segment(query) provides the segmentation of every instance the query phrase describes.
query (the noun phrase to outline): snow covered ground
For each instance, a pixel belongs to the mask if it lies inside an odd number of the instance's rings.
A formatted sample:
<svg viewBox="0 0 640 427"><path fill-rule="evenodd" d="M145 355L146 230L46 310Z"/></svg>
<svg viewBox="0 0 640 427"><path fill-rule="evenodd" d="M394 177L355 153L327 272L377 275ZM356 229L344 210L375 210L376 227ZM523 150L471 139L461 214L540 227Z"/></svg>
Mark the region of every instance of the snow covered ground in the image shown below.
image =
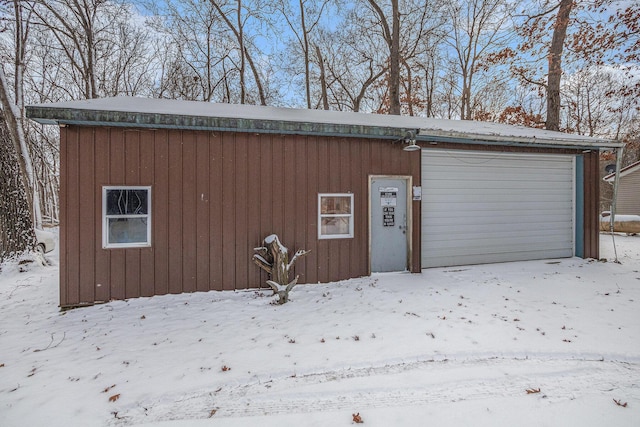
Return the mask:
<svg viewBox="0 0 640 427"><path fill-rule="evenodd" d="M354 413L368 426L432 425L449 426L640 426L640 236L616 236L620 264L575 258L425 270L422 274L386 274L329 284L297 286L291 293L291 303L273 306L269 291L213 292L136 299L62 312L58 310L58 276L56 251L50 258L54 267L4 264L0 276L0 426L124 426L146 424L157 426L355 426ZM611 236L602 235L601 256L613 259Z"/></svg>

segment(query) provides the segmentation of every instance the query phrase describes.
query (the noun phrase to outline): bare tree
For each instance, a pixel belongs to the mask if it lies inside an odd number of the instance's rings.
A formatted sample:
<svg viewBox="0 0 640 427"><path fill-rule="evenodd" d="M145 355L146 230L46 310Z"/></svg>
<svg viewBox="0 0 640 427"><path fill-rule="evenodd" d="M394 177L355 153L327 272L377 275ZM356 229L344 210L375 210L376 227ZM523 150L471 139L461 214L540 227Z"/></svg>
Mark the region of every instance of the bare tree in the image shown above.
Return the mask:
<svg viewBox="0 0 640 427"><path fill-rule="evenodd" d="M93 98L123 94L134 95L148 93L153 80L152 60L147 54L150 38L148 30L143 28L141 22L133 19L135 12L132 5L122 0L35 0L30 9L34 16L34 24L38 37L34 37L34 48L42 52L46 52L44 72L45 79L55 72L55 80L47 79L51 86L64 92L63 98Z"/></svg>
<svg viewBox="0 0 640 427"><path fill-rule="evenodd" d="M260 104L265 106L267 102L263 81L252 53L250 52L247 37L245 33L245 29L247 22L252 16L253 12L243 7L242 0L236 0L234 7L230 2L215 0L209 0L228 29L233 35L238 45L240 90L240 103L243 104L247 102L246 63L248 63L256 85Z"/></svg>
<svg viewBox="0 0 640 427"><path fill-rule="evenodd" d="M42 218L39 194L35 178L34 169L28 142L25 132L24 115L24 86L25 46L28 33L28 22L23 21L24 10L20 1L13 1L13 33L14 50L13 54L14 62L14 80L12 85L8 80L3 67L0 67L0 102L5 120L16 154L23 186L26 190L27 201L34 225L38 228L42 228Z"/></svg>
<svg viewBox="0 0 640 427"><path fill-rule="evenodd" d="M631 93L625 94L622 88L631 86L640 83L640 77L629 77L627 70L628 66L593 66L568 76L564 79L561 89L566 107L566 116L567 130L571 132L586 135L622 139L633 126L634 121L640 120L640 100ZM640 67L636 67L636 71L640 72Z"/></svg>
<svg viewBox="0 0 640 427"><path fill-rule="evenodd" d="M400 115L401 111L400 95L400 14L398 0L391 0L391 26L389 25L388 18L377 0L367 0L378 17L380 25L382 29L383 38L389 50L388 94L389 100L389 114L396 115Z"/></svg>
<svg viewBox="0 0 640 427"><path fill-rule="evenodd" d="M98 42L98 34L101 29L97 21L98 10L104 2L100 0L36 0L33 10L35 15L38 19L38 24L46 28L48 33L58 42L60 48L64 53L73 70L81 80L77 82L80 87L82 95L87 99L98 97L98 86L96 78L96 50Z"/></svg>
<svg viewBox="0 0 640 427"><path fill-rule="evenodd" d="M446 40L453 50L456 63L458 67L457 72L461 79L460 88L460 118L466 120L472 119L472 99L474 78L479 70L479 66L482 59L491 53L504 47L508 37L505 32L505 25L508 21L510 5L507 0L453 0L446 8L450 22L449 36Z"/></svg>
<svg viewBox="0 0 640 427"><path fill-rule="evenodd" d="M319 31L318 38L318 50L322 49L328 103L337 110L360 111L366 103L374 100L367 97L374 83L384 76L388 69L384 63L384 59L380 56L379 39L365 36L359 27L346 25L333 32ZM355 19L355 11L351 11L347 16L347 20ZM374 109L371 104L366 109Z"/></svg>
<svg viewBox="0 0 640 427"><path fill-rule="evenodd" d="M311 93L311 63L314 53L311 49L315 49L316 57L320 67L322 76L322 58L318 45L312 46L311 38L314 31L319 24L325 9L331 0L314 1L308 0L298 0L297 8L292 6L292 2L285 0L279 0L277 4L279 11L293 34L297 46L301 51L303 58L306 104L308 109L312 108ZM327 98L323 96L323 101ZM326 102L322 102L326 107Z"/></svg>
<svg viewBox="0 0 640 427"><path fill-rule="evenodd" d="M422 1L414 0L388 2L367 0L354 3L335 30L330 33L325 31L319 39L326 67L327 87L330 102L338 109L368 110L383 113L416 113L423 101L417 97L422 95L422 82L416 79L419 64L435 51L433 44L439 39L433 35L440 31L443 17L439 10L441 4L439 0ZM394 39L394 15L397 20L396 25L397 35ZM395 44L397 40L397 56ZM404 93L410 89L410 94Z"/></svg>
<svg viewBox="0 0 640 427"><path fill-rule="evenodd" d="M216 10L211 3L194 0L167 0L163 3L153 2L150 11L158 16L150 21L150 25L159 33L159 39L155 41L155 58L160 64L160 76L156 90L156 96L167 98L175 98L192 100L238 102L235 98L226 97L225 85L236 70L231 58L233 41L222 28L223 24Z"/></svg>
<svg viewBox="0 0 640 427"><path fill-rule="evenodd" d="M0 262L13 255L21 253L34 247L34 234L27 194L19 165L18 157L4 118L0 118Z"/></svg>

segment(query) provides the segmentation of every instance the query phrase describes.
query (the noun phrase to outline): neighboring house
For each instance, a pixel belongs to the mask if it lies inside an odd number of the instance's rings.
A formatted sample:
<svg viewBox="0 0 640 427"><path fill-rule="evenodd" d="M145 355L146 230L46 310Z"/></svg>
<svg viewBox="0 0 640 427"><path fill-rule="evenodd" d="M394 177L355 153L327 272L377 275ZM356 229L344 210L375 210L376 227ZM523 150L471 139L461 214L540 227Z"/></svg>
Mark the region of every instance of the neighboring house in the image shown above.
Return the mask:
<svg viewBox="0 0 640 427"><path fill-rule="evenodd" d="M580 256L598 258L598 151L621 146L611 141L499 124L327 111L120 97L27 106L27 116L40 123L60 125L60 306L71 307L118 299L172 293L255 288L264 284L266 276L252 261L253 249L274 232L291 250L304 249L312 251L294 265L301 283L327 282L368 275L372 272L407 270L416 273L427 267Z"/></svg>
<svg viewBox="0 0 640 427"><path fill-rule="evenodd" d="M621 215L640 215L640 160L620 170L617 196L616 207L616 214ZM604 177L604 180L613 185L615 178L615 172Z"/></svg>

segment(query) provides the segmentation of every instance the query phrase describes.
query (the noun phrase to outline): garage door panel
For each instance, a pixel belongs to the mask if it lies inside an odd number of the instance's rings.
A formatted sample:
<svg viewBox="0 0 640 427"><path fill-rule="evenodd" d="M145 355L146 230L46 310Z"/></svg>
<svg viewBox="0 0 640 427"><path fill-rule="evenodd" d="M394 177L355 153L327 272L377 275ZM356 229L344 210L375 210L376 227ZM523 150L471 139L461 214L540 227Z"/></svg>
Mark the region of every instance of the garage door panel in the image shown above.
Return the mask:
<svg viewBox="0 0 640 427"><path fill-rule="evenodd" d="M566 177L569 175L562 171L555 170L539 171L549 175L545 176L541 176L534 170L522 168L515 168L511 171L502 170L505 175L514 175L511 182L540 183L545 183L556 182L556 177ZM501 182L500 178L495 176L495 172L481 171L466 170L458 172L460 181L494 181ZM447 176L446 172L442 172L443 176ZM509 181L503 184L508 185Z"/></svg>
<svg viewBox="0 0 640 427"><path fill-rule="evenodd" d="M573 181L574 177L573 162L571 156L556 156L532 154L510 154L474 152L457 152L452 157L450 152L423 150L422 191L422 266L427 267L563 257L573 256Z"/></svg>
<svg viewBox="0 0 640 427"><path fill-rule="evenodd" d="M572 252L560 244L547 244L543 242L539 242L531 245L528 249L524 249L519 245L504 246L507 251L493 247L472 246L462 250L455 248L443 246L438 248L438 257L455 257L464 256L469 258L475 255L484 259L491 255L492 262L503 262L501 257L513 254L517 254L526 255L531 259L544 259L548 257L557 257L561 254L567 257L572 256ZM554 252L553 256L548 255L549 252ZM477 249L482 249L482 252L478 253ZM509 258L511 261L513 258Z"/></svg>
<svg viewBox="0 0 640 427"><path fill-rule="evenodd" d="M469 218L472 224L476 224L479 228L484 224L488 224L501 223L506 221L510 223L519 224L525 222L543 222L547 221L551 218L557 217L566 218L565 214L566 210L561 209L561 205L557 205L552 209L539 210L531 209L521 211L512 208L499 210L482 210L480 209L472 210L463 205L455 206L453 203L450 207L444 206L439 210L427 211L423 211L423 216L429 215L429 222L422 225L438 225L437 220L442 218L448 222L460 219ZM572 207L564 205L567 210Z"/></svg>
<svg viewBox="0 0 640 427"><path fill-rule="evenodd" d="M518 190L524 189L529 193L552 200L566 200L566 195L570 188L557 186L549 189L516 187L508 188L495 188L487 190L483 190L482 194L478 193L477 189L467 187L461 188L456 188L454 193L450 189L439 188L430 190L433 195L438 195L440 200L446 201L447 199L468 200L484 200L488 199L493 200L499 199L502 197L506 198L505 191L513 189ZM509 197L519 197L524 200L528 199L527 194L513 194Z"/></svg>
<svg viewBox="0 0 640 427"><path fill-rule="evenodd" d="M571 223L563 222L550 222L541 223L535 222L525 224L504 224L499 231L492 231L482 232L476 224L466 223L468 224L459 224L451 225L444 223L440 226L438 231L430 233L431 240L443 240L459 238L468 240L468 236L472 235L476 238L482 239L493 236L501 236L518 235L523 232L536 232L542 235L556 235L560 233L566 233L567 229L571 227Z"/></svg>
<svg viewBox="0 0 640 427"><path fill-rule="evenodd" d="M548 249L560 249L565 247L564 242L567 236L557 236L541 235L530 239L526 247L522 245L520 238L515 236L495 236L487 237L481 240L468 240L459 235L457 236L453 235L446 239L435 240L427 246L431 249L438 250L437 256L443 255L440 251L449 251L452 253L469 255L475 253L479 250L484 254L488 253L519 252L523 252L540 251Z"/></svg>
<svg viewBox="0 0 640 427"><path fill-rule="evenodd" d="M554 190L558 184L562 188L568 188L565 182L560 179L570 179L572 176L557 176L556 180L548 181L535 181L520 179L514 179L506 182L499 178L491 179L493 180L479 178L475 179L470 178L453 182L449 180L437 179L432 179L430 182L432 187L439 190L454 189L495 189L493 190L503 189L524 190L528 189L537 190L545 189Z"/></svg>
<svg viewBox="0 0 640 427"><path fill-rule="evenodd" d="M478 246L487 245L495 240L499 243L506 243L508 239L516 240L521 237L521 231L517 230L507 230L500 232L488 232L482 233L476 231L474 235L474 239L469 239L470 233L455 231L444 233L432 234L430 242L427 246L441 245L445 242L453 242L446 245L466 247L474 245ZM539 239L543 239L550 242L554 240L564 241L567 237L563 229L558 227L554 229L539 231L535 238L532 236L528 243Z"/></svg>
<svg viewBox="0 0 640 427"><path fill-rule="evenodd" d="M530 253L520 252L502 253L498 256L495 254L475 254L467 256L455 256L451 255L437 256L432 258L433 266L444 267L503 262L510 262L527 260L564 258L572 256L565 248L558 250L545 250L544 254L540 256L540 252Z"/></svg>
<svg viewBox="0 0 640 427"><path fill-rule="evenodd" d="M458 165L462 163L468 166L474 166L483 167L489 165L500 165L504 168L514 167L531 166L530 159L523 157L523 153L490 152L486 151L440 150L436 148L432 150L428 149L423 151L423 157L428 160L432 157L437 158L437 163L434 162L435 166L447 165ZM546 162L538 167L542 169L547 168L562 168L561 164L563 164L564 159L554 154L533 154L539 159ZM478 156L470 157L470 153L478 154Z"/></svg>

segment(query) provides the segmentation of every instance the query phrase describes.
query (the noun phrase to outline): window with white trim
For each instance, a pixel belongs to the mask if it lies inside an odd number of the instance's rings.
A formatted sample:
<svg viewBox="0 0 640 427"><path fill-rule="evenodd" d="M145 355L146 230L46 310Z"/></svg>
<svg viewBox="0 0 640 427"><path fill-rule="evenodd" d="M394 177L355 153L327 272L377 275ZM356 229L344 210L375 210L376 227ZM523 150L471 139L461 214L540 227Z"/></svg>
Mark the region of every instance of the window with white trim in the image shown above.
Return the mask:
<svg viewBox="0 0 640 427"><path fill-rule="evenodd" d="M147 247L151 245L151 186L103 186L103 248L118 248Z"/></svg>
<svg viewBox="0 0 640 427"><path fill-rule="evenodd" d="M318 201L318 225L318 239L352 238L354 234L353 203L353 194L347 193L328 193L326 194L319 194Z"/></svg>

